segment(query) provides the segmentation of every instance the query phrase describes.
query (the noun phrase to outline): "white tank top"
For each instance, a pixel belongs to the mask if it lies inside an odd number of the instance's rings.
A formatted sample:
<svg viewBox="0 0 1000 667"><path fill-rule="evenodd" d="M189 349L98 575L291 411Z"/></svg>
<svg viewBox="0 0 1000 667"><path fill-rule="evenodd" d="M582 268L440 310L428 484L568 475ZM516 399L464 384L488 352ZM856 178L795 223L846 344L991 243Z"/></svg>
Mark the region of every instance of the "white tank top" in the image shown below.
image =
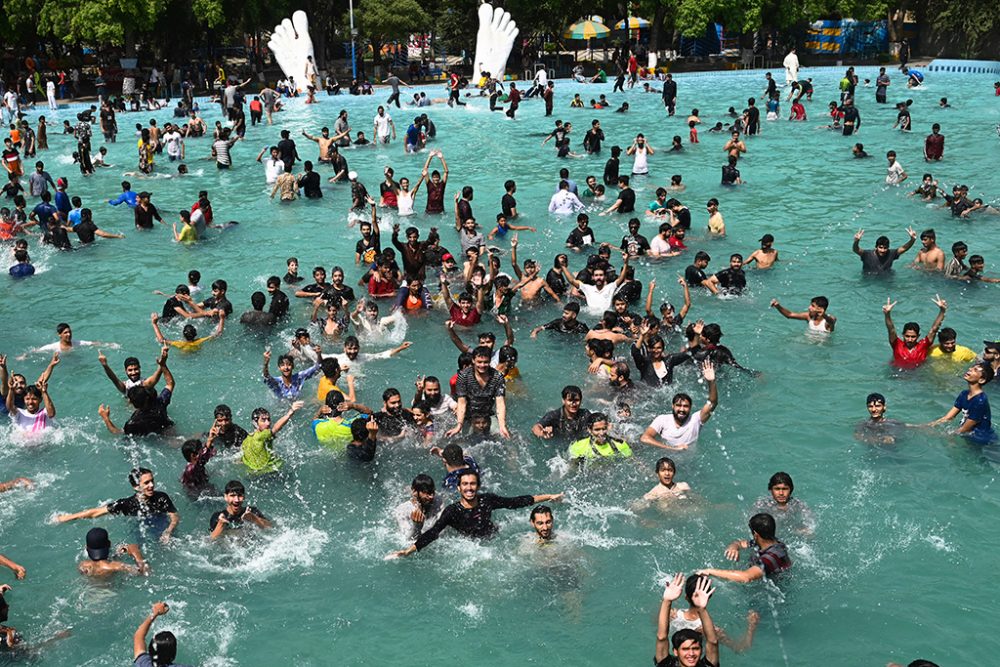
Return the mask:
<svg viewBox="0 0 1000 667"><path fill-rule="evenodd" d="M632 171L633 174L648 174L647 150L645 146L637 147L634 156L634 163Z"/></svg>
<svg viewBox="0 0 1000 667"><path fill-rule="evenodd" d="M808 330L813 333L817 333L828 334L829 332L827 328L825 319L822 319L817 322L811 319L807 320L808 324Z"/></svg>
<svg viewBox="0 0 1000 667"><path fill-rule="evenodd" d="M397 215L402 216L414 215L414 200L412 191L405 192L401 190L397 193Z"/></svg>

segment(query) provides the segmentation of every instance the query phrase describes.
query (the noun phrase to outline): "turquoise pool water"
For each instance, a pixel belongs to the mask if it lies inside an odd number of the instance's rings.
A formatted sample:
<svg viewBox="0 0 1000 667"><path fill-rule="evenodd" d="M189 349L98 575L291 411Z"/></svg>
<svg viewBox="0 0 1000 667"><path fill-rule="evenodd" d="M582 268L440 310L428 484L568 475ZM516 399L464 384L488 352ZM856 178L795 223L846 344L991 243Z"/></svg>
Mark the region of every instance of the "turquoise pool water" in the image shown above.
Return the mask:
<svg viewBox="0 0 1000 667"><path fill-rule="evenodd" d="M778 586L719 583L710 609L718 624L738 635L751 608L763 615L754 646L741 656L722 649L726 665L816 665L842 653L850 664L881 665L923 656L947 664L991 664L989 635L997 619L990 569L999 546L995 455L936 430L910 430L892 447L871 447L852 437L871 390L887 395L892 418L923 423L944 414L962 387L961 366L928 364L911 373L892 370L879 306L892 297L898 326L912 318L929 328L937 293L951 304L946 321L973 350L1000 333L995 285L963 285L907 269L912 250L888 280L866 280L850 250L853 232L864 227L866 248L883 232L901 246L907 226L936 229L942 249L961 239L987 259L987 273L1000 274L995 216L960 221L884 185L885 150L894 149L914 182L929 168L944 188L960 182L988 201L1000 193L995 126L1000 116L990 77L937 74L912 92L897 73L888 100L913 99L914 133L892 132L893 105L875 106L873 89L859 89L862 131L854 141L821 129L840 70L803 70L817 85L808 123L768 122L740 165L747 186L729 190L718 185L724 137L703 130L764 89L763 73L679 75L679 116L666 120L658 95L557 82L556 116L575 123L575 148L592 118L601 118L608 140L602 156L563 161L539 144L552 125L538 101L525 102L515 123L475 99L468 109L428 108L451 171L446 202L464 185L475 186L474 210L484 226L497 213L505 178L516 178L518 209L538 233L521 233L520 254L550 266L573 223L545 212L562 165L579 181L602 172L609 148L644 132L655 149L649 178L635 184L643 203L675 173L683 174L694 222L688 247L709 251L718 270L732 251L751 252L764 232L772 233L782 261L770 272L751 271L746 295L724 301L696 291L690 316L721 323L727 345L759 378L722 370L719 408L695 448L674 457L699 500L668 512L631 513L629 504L655 484L652 465L662 452L639 445L633 461L570 473L560 461L565 445L533 439L529 429L570 383L584 385L586 408L605 395L576 342L527 332L559 314L559 307L515 308L514 322L523 378L508 399L512 441L473 446L489 490L509 494L567 491L567 501L556 508L556 531L567 544L553 554L527 548L527 511L500 512L501 535L486 545L448 538L406 562L384 562L383 555L401 546L387 512L407 497L409 481L420 471L441 478L441 464L414 445L386 446L373 465L355 465L319 447L307 425L316 401L314 380L307 385L308 406L277 439L286 472L276 479L250 480L237 462L216 458L208 467L217 487L236 477L248 482L249 501L277 522L275 530L244 541L208 543L208 516L223 505L218 497L192 501L180 490L180 438L132 441L108 435L95 410L106 402L119 425L128 413L88 347L64 355L50 385L61 428L36 441L3 432L3 480L23 474L39 481L37 489L0 495L0 551L29 570L9 595L11 622L32 643L70 626L74 636L46 648L34 664L103 666L128 663L133 631L154 600L166 599L173 611L154 626L178 633L180 662L213 666L443 664L512 665L649 664L662 582L666 573L724 566L724 545L747 534L745 519L774 471L787 470L818 519L814 538L787 538L796 567ZM322 97L312 108L294 101L273 127L257 126L234 149L235 169L219 173L210 161L208 139L188 141L189 177L131 178L136 190L149 190L168 222L207 188L218 220L239 220L240 227L189 248L173 244L168 227L136 233L130 210L104 205L137 160L130 125L169 113L120 115L121 140L108 146L112 168L84 180L69 160L70 140L53 132L43 159L53 177L65 175L103 228L128 235L64 255L31 245L40 274L22 282L5 281L0 313L11 369L35 378L47 357L12 358L55 338L55 323L69 321L77 339L119 342L122 350L105 349L114 370L133 353L151 370L157 350L148 319L164 302L152 290L169 291L197 267L205 285L224 277L238 314L249 307L249 297L294 254L306 276L313 265L344 265L353 284L356 229L346 226L349 193L344 186L326 186L323 200L281 204L271 199L255 154L283 129L315 133L343 107L369 136L376 98ZM207 431L215 404L226 401L246 428L255 406L278 406L259 379L262 350L281 350L312 308L299 299L288 322L265 339L246 333L233 317L224 336L195 354L172 353L170 364L179 384L170 410L179 437ZM166 547L142 538L153 575L94 585L76 573L86 531L104 525L115 542L140 538L131 520L112 517L57 526L52 517L130 494L125 475L136 463L150 466L183 515L175 542ZM408 401L417 373L451 377L458 351L444 337L443 312L410 319L406 336L414 346L394 360L369 362L359 386L360 401L375 406L385 386L398 386ZM373 193L386 165L414 181L425 156L405 156L401 142L347 152L347 160ZM839 323L831 339L818 342L767 307L772 297L799 311L817 294L827 295ZM684 372L672 387L648 394L620 433L634 440L677 390L690 391L700 403L706 388ZM691 259L636 264L639 280L658 279L658 297L680 303L676 279ZM578 90L586 100L602 92L633 107L628 115L566 108ZM683 111L702 110L701 144L669 155L670 137L687 134ZM926 169L921 144L934 121L948 138L944 161ZM421 192L412 225L441 228L445 247L459 249L450 216L426 217ZM729 234L722 240L706 239L704 201L719 197ZM620 242L627 217L591 217L599 241ZM849 148L856 139L875 157L854 161ZM392 110L400 135L415 112ZM371 352L388 348L397 339L366 341ZM302 158L316 158L314 144L299 141ZM213 125L219 112L205 103L205 119ZM70 112L46 114L60 125ZM954 108L936 107L948 95Z"/></svg>

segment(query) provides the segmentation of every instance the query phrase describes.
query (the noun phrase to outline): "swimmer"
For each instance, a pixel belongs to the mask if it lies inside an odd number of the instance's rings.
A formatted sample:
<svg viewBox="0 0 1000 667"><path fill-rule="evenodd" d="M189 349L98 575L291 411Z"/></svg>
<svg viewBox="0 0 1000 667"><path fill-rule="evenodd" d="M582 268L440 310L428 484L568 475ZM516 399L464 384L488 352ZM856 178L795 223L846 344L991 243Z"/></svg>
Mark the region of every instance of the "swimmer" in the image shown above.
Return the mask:
<svg viewBox="0 0 1000 667"><path fill-rule="evenodd" d="M425 548L436 540L444 529L450 527L464 536L474 538L490 538L498 532L498 528L492 521L492 513L498 509L515 509L545 502L557 502L562 500L563 494L541 494L512 497L504 497L489 493L479 493L480 478L478 473L469 471L461 474L459 478L460 500L445 508L439 520L429 529L423 532L410 547L390 554L389 558L407 557Z"/></svg>
<svg viewBox="0 0 1000 667"><path fill-rule="evenodd" d="M785 544L776 539L776 524L772 515L765 513L759 513L750 518L749 525L753 540L736 539L727 546L725 554L728 560L738 561L741 549L753 548L754 552L750 560L750 566L744 570L701 569L696 572L702 575L719 578L740 583L748 583L764 578L770 578L792 567L792 563Z"/></svg>
<svg viewBox="0 0 1000 667"><path fill-rule="evenodd" d="M9 374L7 366L7 356L0 354L0 395L2 399L0 407L5 407L8 397L13 396L13 403L18 408L25 408L24 394L28 386L25 376L17 373ZM54 352L52 357L47 366L39 376L35 383L36 387L40 383L47 382L50 378L53 370L60 362L59 352Z"/></svg>
<svg viewBox="0 0 1000 667"><path fill-rule="evenodd" d="M925 173L922 178L921 184L907 196L920 196L922 201L929 202L936 198L938 193L943 191L938 187L938 183L930 173Z"/></svg>
<svg viewBox="0 0 1000 667"><path fill-rule="evenodd" d="M587 436L573 442L568 449L567 457L575 466L590 461L619 458L629 458L633 455L633 451L628 443L624 440L612 438L610 432L609 418L605 413L593 412L587 418Z"/></svg>
<svg viewBox="0 0 1000 667"><path fill-rule="evenodd" d="M156 490L153 472L146 468L139 467L131 470L128 476L129 483L136 491L135 495L126 497L101 506L75 513L58 515L55 521L62 523L82 519L98 518L107 514L140 517L147 523L160 520L165 516L170 521L160 534L160 541L167 544L180 520L180 516L170 498L166 493Z"/></svg>
<svg viewBox="0 0 1000 667"><path fill-rule="evenodd" d="M80 562L77 568L82 575L93 577L105 577L121 572L137 575L144 575L149 573L149 568L137 544L122 544L114 550L114 555L119 556L128 555L134 561L134 565L111 559L112 553L112 546L107 530L97 527L89 530L86 536L86 549L87 559Z"/></svg>
<svg viewBox="0 0 1000 667"><path fill-rule="evenodd" d="M737 131L733 131L730 138L723 147L723 151L727 152L732 157L738 158L747 152L746 144L740 137L740 133Z"/></svg>
<svg viewBox="0 0 1000 667"><path fill-rule="evenodd" d="M51 421L56 415L56 410L47 390L47 380L42 380L31 386L26 386L22 395L24 407L18 407L15 403L14 379L12 378L8 387L5 404L6 410L16 428L21 431L37 433L53 426Z"/></svg>
<svg viewBox="0 0 1000 667"><path fill-rule="evenodd" d="M215 330L206 337L198 337L196 328L191 323L184 326L182 332L183 339L174 340L165 338L159 327L160 315L154 312L150 316L151 323L157 342L162 346L171 346L185 352L194 352L198 350L207 342L219 337L224 332L225 316L220 317Z"/></svg>
<svg viewBox="0 0 1000 667"><path fill-rule="evenodd" d="M866 405L870 418L860 422L855 427L855 439L872 444L894 445L896 441L897 431L905 426L904 422L886 418L887 405L885 396L879 393L870 393L866 399Z"/></svg>
<svg viewBox="0 0 1000 667"><path fill-rule="evenodd" d="M666 501L687 498L686 494L692 490L688 483L675 481L676 465L670 457L662 457L655 463L655 471L659 482L641 498L646 503L644 506L656 501Z"/></svg>
<svg viewBox="0 0 1000 667"><path fill-rule="evenodd" d="M855 159L861 159L871 157L864 149L864 145L860 143L856 143L852 148L852 154Z"/></svg>
<svg viewBox="0 0 1000 667"><path fill-rule="evenodd" d="M518 264L517 254L518 240L516 233L511 239L511 264L518 282L511 287L512 291L519 292L523 302L533 302L539 297L542 291L546 292L555 302L561 303L561 298L556 293L540 275L540 268L537 262L532 259L524 260L523 270Z"/></svg>
<svg viewBox="0 0 1000 667"><path fill-rule="evenodd" d="M962 420L955 434L960 435L977 444L986 445L995 441L997 436L992 426L988 396L984 391L984 386L994 379L995 374L992 365L984 363L978 363L971 366L962 377L969 387L959 393L952 408L942 417L927 424L927 426L935 426L948 423L961 413Z"/></svg>
<svg viewBox="0 0 1000 667"><path fill-rule="evenodd" d="M20 487L30 490L34 488L35 484L31 479L24 477L18 477L6 482L0 482L0 493L8 492L17 488ZM0 565L5 565L1 560Z"/></svg>
<svg viewBox="0 0 1000 667"><path fill-rule="evenodd" d="M864 276L885 275L892 273L892 265L898 258L912 247L918 234L909 226L906 231L910 238L905 244L893 250L889 249L890 243L889 238L883 235L876 239L875 248L863 250L860 247L860 241L864 234L864 229L860 229L854 236L852 251L861 259Z"/></svg>
<svg viewBox="0 0 1000 667"><path fill-rule="evenodd" d="M908 174L896 158L896 152L891 150L887 152L886 157L888 162L887 171L885 182L888 185L899 185L908 178Z"/></svg>
<svg viewBox="0 0 1000 667"><path fill-rule="evenodd" d="M58 341L32 349L18 357L19 360L23 360L30 354L45 352L54 352L65 353L69 352L75 348L84 346L95 347L107 347L113 349L119 349L121 346L116 343L103 343L95 341L79 340L74 340L71 326L67 323L59 323L56 327L56 332L58 336Z"/></svg>
<svg viewBox="0 0 1000 667"><path fill-rule="evenodd" d="M645 430L640 439L644 444L665 449L685 449L697 442L702 425L710 419L718 404L718 394L714 364L707 358L701 367L703 377L708 384L709 394L706 403L697 413L691 414L692 398L688 394L678 393L672 399L672 413L657 416Z"/></svg>
<svg viewBox="0 0 1000 667"><path fill-rule="evenodd" d="M975 353L971 348L957 344L957 332L948 326L940 330L937 340L938 344L933 347L929 356L937 359L965 363L976 361L977 357Z"/></svg>
<svg viewBox="0 0 1000 667"><path fill-rule="evenodd" d="M833 332L836 322L836 318L827 312L829 301L825 296L818 296L811 299L807 312L793 312L781 305L777 299L772 299L770 305L777 310L787 319L803 320L807 322L808 331L812 333L821 333L828 334Z"/></svg>
<svg viewBox="0 0 1000 667"><path fill-rule="evenodd" d="M430 526L437 522L445 507L442 496L436 493L434 479L427 474L419 474L413 480L410 488L411 498L398 505L392 513L397 525L399 533L407 543L416 540L424 530L425 526Z"/></svg>
<svg viewBox="0 0 1000 667"><path fill-rule="evenodd" d="M940 134L941 125L935 122L932 126L932 133L926 137L924 147L924 154L925 160L929 162L934 161L940 161L943 156L945 139L944 135Z"/></svg>
<svg viewBox="0 0 1000 667"><path fill-rule="evenodd" d="M168 631L162 631L155 634L147 647L146 638L153 623L158 617L169 613L169 606L163 602L157 602L152 605L151 614L143 621L134 633L133 640L134 667L156 667L174 665L177 652L177 641L175 635Z"/></svg>
<svg viewBox="0 0 1000 667"><path fill-rule="evenodd" d="M223 495L226 505L225 509L214 513L210 519L210 539L215 540L230 531L242 528L244 524L252 524L261 529L270 529L273 524L255 507L251 505L244 506L245 488L239 480L231 480L226 484Z"/></svg>
<svg viewBox="0 0 1000 667"><path fill-rule="evenodd" d="M893 351L893 364L905 368L914 368L926 361L933 341L936 336L945 316L948 307L946 301L936 295L932 300L940 309L927 336L919 340L920 326L915 322L908 322L904 324L902 338L898 337L891 315L892 310L897 302L893 302L887 297L886 304L882 306L889 344Z"/></svg>
<svg viewBox="0 0 1000 667"><path fill-rule="evenodd" d="M964 279L969 267L963 262L968 253L968 247L963 241L959 241L952 244L952 249L953 257L945 267L944 274L946 278L955 279Z"/></svg>
<svg viewBox="0 0 1000 667"><path fill-rule="evenodd" d="M249 469L252 473L259 474L275 472L281 468L284 462L274 451L273 444L274 438L284 427L295 413L305 405L302 401L294 401L289 407L288 411L272 425L270 412L264 408L256 408L253 412L251 418L255 430L241 443L241 460Z"/></svg>
<svg viewBox="0 0 1000 667"><path fill-rule="evenodd" d="M744 262L744 266L747 266L753 262L756 262L756 269L770 269L778 259L778 251L773 248L774 238L772 234L768 233L762 236L759 240L761 247L755 250L748 256Z"/></svg>
<svg viewBox="0 0 1000 667"><path fill-rule="evenodd" d="M945 257L943 251L936 245L936 232L932 229L928 229L921 232L920 236L922 247L911 266L916 269L937 272L943 272L945 264Z"/></svg>
<svg viewBox="0 0 1000 667"><path fill-rule="evenodd" d="M671 580L667 580L658 617L656 645L654 659L655 667L717 667L719 663L719 638L714 623L707 610L707 605L714 590L708 577L696 577L694 589L690 596L692 606L697 612L701 628L701 632L686 627L669 634L671 622L675 617L672 611L672 602L678 599L684 591L684 575L678 572Z"/></svg>
<svg viewBox="0 0 1000 667"><path fill-rule="evenodd" d="M793 498L794 484L790 475L785 472L778 472L772 475L768 483L769 497L761 498L754 504L753 511L757 513L766 513L775 518L776 525L781 528L781 532L792 531L805 536L812 535L815 522L811 511L805 503L797 498Z"/></svg>

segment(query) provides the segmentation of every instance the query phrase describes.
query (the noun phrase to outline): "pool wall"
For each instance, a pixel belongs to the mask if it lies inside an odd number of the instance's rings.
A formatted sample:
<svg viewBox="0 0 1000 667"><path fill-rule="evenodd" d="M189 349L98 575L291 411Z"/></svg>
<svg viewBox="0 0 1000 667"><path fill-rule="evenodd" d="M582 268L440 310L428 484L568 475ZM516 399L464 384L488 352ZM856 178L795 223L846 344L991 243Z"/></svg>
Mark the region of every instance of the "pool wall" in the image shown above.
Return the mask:
<svg viewBox="0 0 1000 667"><path fill-rule="evenodd" d="M926 71L935 72L969 73L980 74L1000 74L1000 61L974 60L940 59L935 59L926 67Z"/></svg>

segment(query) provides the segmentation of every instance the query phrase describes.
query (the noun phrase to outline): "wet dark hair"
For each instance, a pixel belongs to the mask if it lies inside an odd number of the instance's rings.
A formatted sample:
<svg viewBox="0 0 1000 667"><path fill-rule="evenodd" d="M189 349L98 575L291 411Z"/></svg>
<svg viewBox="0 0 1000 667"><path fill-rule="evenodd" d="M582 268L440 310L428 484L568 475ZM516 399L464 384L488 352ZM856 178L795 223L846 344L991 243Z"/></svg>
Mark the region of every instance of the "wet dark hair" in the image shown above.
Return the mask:
<svg viewBox="0 0 1000 667"><path fill-rule="evenodd" d="M177 641L175 635L168 631L162 631L155 634L148 645L148 653L154 667L166 667L172 664L176 658L177 650Z"/></svg>
<svg viewBox="0 0 1000 667"><path fill-rule="evenodd" d="M182 455L185 461L192 462L203 446L201 439L189 439L184 442L182 446Z"/></svg>
<svg viewBox="0 0 1000 667"><path fill-rule="evenodd" d="M957 340L957 333L954 329L949 327L941 328L938 335L938 342L953 341Z"/></svg>
<svg viewBox="0 0 1000 667"><path fill-rule="evenodd" d="M421 473L414 478L411 484L411 489L418 492L431 493L435 493L435 484L433 478L426 474Z"/></svg>
<svg viewBox="0 0 1000 667"><path fill-rule="evenodd" d="M369 419L355 419L351 424L350 428L352 437L352 440L361 442L369 438L369 433L367 427Z"/></svg>
<svg viewBox="0 0 1000 667"><path fill-rule="evenodd" d="M245 495L245 488L243 484L238 480L230 480L224 488L224 494L237 493L241 495Z"/></svg>
<svg viewBox="0 0 1000 667"><path fill-rule="evenodd" d="M539 505L534 507L529 515L529 519L533 522L536 516L541 515L547 515L551 516L553 514L552 510L549 506L543 505Z"/></svg>
<svg viewBox="0 0 1000 667"><path fill-rule="evenodd" d="M671 644L676 652L686 641L694 641L701 645L702 645L702 634L690 628L684 628L674 633L671 638Z"/></svg>
<svg viewBox="0 0 1000 667"><path fill-rule="evenodd" d="M873 403L880 403L884 405L886 404L886 398L880 393L874 392L869 394L866 398L866 405Z"/></svg>
<svg viewBox="0 0 1000 667"><path fill-rule="evenodd" d="M134 468L129 472L128 477L129 484L134 487L139 485L141 478L146 474L153 474L151 470L147 468L140 467Z"/></svg>
<svg viewBox="0 0 1000 667"><path fill-rule="evenodd" d="M824 296L816 296L810 301L823 309L827 309L829 305L828 299Z"/></svg>
<svg viewBox="0 0 1000 667"><path fill-rule="evenodd" d="M769 490L778 485L783 484L789 486L790 492L794 491L794 485L791 476L785 472L776 472L771 477L768 483L768 488Z"/></svg>
<svg viewBox="0 0 1000 667"><path fill-rule="evenodd" d="M663 457L658 459L655 465L655 471L659 472L658 471L664 467L668 467L672 470L676 471L676 465L674 461L669 457Z"/></svg>
<svg viewBox="0 0 1000 667"><path fill-rule="evenodd" d="M749 523L749 527L752 532L756 533L765 540L774 540L776 528L774 517L766 513L759 513L750 518Z"/></svg>

